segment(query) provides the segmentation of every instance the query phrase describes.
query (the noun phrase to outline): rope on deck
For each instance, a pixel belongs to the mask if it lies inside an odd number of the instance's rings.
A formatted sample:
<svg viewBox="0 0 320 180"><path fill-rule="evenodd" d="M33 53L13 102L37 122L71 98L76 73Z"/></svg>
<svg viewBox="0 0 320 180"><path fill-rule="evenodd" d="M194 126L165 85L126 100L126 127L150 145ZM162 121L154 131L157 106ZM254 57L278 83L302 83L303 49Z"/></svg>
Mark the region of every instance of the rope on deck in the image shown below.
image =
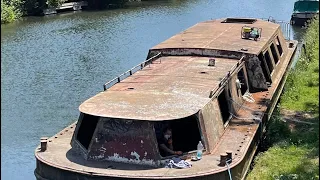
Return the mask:
<svg viewBox="0 0 320 180"><path fill-rule="evenodd" d="M226 161L227 169L228 167L229 180L232 180L231 171L229 166L229 162L231 162L231 159L230 159Z"/></svg>

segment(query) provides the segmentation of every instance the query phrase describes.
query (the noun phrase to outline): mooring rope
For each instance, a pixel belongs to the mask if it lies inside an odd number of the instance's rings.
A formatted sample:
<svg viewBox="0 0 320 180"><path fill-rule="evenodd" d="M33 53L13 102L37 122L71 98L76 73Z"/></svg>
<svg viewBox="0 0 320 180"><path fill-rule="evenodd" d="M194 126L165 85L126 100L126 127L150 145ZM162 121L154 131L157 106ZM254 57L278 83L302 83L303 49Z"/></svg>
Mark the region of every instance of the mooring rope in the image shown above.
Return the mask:
<svg viewBox="0 0 320 180"><path fill-rule="evenodd" d="M228 169L229 179L232 180L231 171L229 166L229 162L231 162L231 159L230 159L226 161L226 164Z"/></svg>

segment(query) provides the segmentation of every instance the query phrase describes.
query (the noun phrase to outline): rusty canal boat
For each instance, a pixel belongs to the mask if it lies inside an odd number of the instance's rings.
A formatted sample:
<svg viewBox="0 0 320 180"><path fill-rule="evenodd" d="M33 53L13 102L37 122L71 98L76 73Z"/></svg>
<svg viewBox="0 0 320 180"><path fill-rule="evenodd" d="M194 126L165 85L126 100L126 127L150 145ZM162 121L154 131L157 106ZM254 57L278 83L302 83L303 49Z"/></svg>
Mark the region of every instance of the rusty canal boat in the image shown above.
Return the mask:
<svg viewBox="0 0 320 180"><path fill-rule="evenodd" d="M35 175L38 180L63 180L146 179L244 179L266 126L268 120L275 107L283 88L289 68L296 50L298 41L292 40L286 40L279 24L257 19L235 18L226 18L201 22L157 45L149 50L147 60L105 84L104 90L81 104L79 108L80 114L78 121L72 124L50 138L41 138L41 144L35 149L36 164ZM170 124L172 131L173 146L184 153L178 157L188 162L194 154L200 140L204 146L202 160L191 162L193 167L184 169L168 168L163 168L170 158L178 156L162 156L159 150L155 127L162 123Z"/></svg>

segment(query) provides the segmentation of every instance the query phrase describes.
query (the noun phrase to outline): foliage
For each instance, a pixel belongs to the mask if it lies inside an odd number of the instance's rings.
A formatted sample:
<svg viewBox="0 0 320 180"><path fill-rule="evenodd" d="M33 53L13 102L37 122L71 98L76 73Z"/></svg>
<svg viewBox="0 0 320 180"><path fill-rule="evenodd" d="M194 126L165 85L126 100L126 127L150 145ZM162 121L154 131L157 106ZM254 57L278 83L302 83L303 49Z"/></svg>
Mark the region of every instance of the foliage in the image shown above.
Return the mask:
<svg viewBox="0 0 320 180"><path fill-rule="evenodd" d="M19 0L15 0L8 2L1 0L1 24L6 23L12 22L17 19L21 17L22 14L20 8L21 10L21 2Z"/></svg>
<svg viewBox="0 0 320 180"><path fill-rule="evenodd" d="M319 46L319 23L317 19L310 24L304 38L306 45L306 53L302 54L295 69L291 71L286 82L285 91L280 101L283 108L298 111L310 112L314 117L305 117L301 119L315 124L294 123L295 127L290 129L287 123L283 122L278 107L275 111L271 118L267 128L267 133L266 142L270 148L256 157L254 161L254 168L248 175L247 180L287 180L291 179L304 180L319 180L319 104L318 100L319 96L319 79L318 75L319 71L319 56L318 52Z"/></svg>
<svg viewBox="0 0 320 180"><path fill-rule="evenodd" d="M284 108L295 110L307 111L315 113L319 113L319 103L318 99L319 85L319 51L318 53L319 45L319 22L317 17L310 25L304 37L305 42L306 46L306 52L303 52L295 69L289 74L285 88L286 90L284 94L281 99L281 103Z"/></svg>
<svg viewBox="0 0 320 180"><path fill-rule="evenodd" d="M58 7L64 3L64 2L68 0L47 0L48 7Z"/></svg>

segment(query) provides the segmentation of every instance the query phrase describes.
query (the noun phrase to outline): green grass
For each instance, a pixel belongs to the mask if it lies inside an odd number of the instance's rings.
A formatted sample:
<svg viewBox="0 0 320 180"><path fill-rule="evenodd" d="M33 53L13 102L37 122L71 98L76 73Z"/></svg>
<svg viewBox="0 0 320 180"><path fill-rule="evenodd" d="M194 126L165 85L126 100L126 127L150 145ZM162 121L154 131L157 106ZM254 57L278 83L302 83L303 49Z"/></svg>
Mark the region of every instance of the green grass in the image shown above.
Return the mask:
<svg viewBox="0 0 320 180"><path fill-rule="evenodd" d="M293 71L291 71L288 77L285 88L285 92L281 98L281 102L282 108L299 111L305 111L319 114L319 99L318 101L319 93L319 40L319 23L317 19L310 26L305 35L306 49L307 53L303 53L297 65Z"/></svg>
<svg viewBox="0 0 320 180"><path fill-rule="evenodd" d="M290 180L292 179L307 180L319 179L319 92L319 56L318 52L319 46L319 23L317 19L309 27L305 35L307 53L303 54L299 60L295 69L291 71L286 82L285 91L280 100L281 106L276 109L271 118L267 128L266 138L263 143L270 147L267 151L258 154L254 161L254 167L246 178L249 180ZM316 123L315 125L296 123L294 129L290 131L288 123L281 121L280 108L297 111L311 113L313 117L302 119L305 121Z"/></svg>

